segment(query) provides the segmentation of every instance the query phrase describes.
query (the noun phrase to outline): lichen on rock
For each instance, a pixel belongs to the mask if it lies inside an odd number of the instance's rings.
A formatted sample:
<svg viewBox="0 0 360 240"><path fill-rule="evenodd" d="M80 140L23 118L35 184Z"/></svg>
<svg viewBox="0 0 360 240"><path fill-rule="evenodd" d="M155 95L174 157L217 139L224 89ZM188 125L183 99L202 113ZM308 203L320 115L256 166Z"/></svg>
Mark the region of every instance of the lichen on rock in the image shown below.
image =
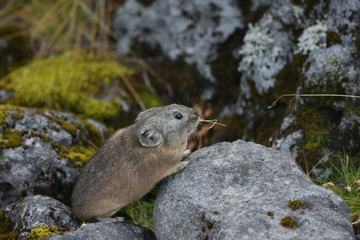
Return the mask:
<svg viewBox="0 0 360 240"><path fill-rule="evenodd" d="M209 64L218 58L217 46L225 41L238 29L243 27L243 19L242 14L235 2L228 0L223 1L209 0L186 1L180 2L173 0L160 0L154 1L151 5L145 6L135 0L130 0L118 9L114 23L116 33L119 37L118 44L118 49L119 53L124 54L129 53L131 48L134 43L140 43L148 45L152 49L160 49L163 55L173 60L180 58L184 58L187 63L196 65L201 75L211 81L215 80Z"/></svg>
<svg viewBox="0 0 360 240"><path fill-rule="evenodd" d="M1 159L0 164L1 168L0 179L0 206L3 207L18 200L24 196L36 194L42 194L50 196L68 203L71 190L79 170L95 153L97 149L102 143L104 137L100 131L88 121L82 120L73 115L63 113L50 110L21 108L8 105L0 105L3 117L2 127L0 129ZM13 117L19 115L23 118Z"/></svg>

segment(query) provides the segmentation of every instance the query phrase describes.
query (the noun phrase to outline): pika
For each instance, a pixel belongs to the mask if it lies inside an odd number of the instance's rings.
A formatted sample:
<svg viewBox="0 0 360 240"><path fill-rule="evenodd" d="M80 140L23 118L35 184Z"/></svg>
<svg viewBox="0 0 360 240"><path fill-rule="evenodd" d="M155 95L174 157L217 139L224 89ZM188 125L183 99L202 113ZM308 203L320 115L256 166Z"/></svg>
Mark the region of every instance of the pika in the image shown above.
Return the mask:
<svg viewBox="0 0 360 240"><path fill-rule="evenodd" d="M83 220L109 218L126 205L140 198L150 191L161 179L183 169L189 162L182 161L185 156L190 154L190 150L186 150L189 135L195 131L199 122L199 113L194 109L181 105L173 104L167 106L148 109L140 113L137 117L134 124L117 131L108 139L104 143L83 169L75 185L72 196L72 204L75 216Z"/></svg>

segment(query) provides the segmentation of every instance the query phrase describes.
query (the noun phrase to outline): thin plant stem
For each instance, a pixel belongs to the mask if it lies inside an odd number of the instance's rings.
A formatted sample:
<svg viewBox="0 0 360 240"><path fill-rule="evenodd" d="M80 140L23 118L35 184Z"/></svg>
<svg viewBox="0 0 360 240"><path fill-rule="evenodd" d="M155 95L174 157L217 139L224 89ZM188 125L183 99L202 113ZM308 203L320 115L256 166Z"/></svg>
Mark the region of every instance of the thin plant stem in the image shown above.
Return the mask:
<svg viewBox="0 0 360 240"><path fill-rule="evenodd" d="M355 98L360 99L360 96L355 95L337 94L329 94L325 93L323 94L284 94L278 97L268 108L269 109L275 107L278 101L284 97L338 97Z"/></svg>

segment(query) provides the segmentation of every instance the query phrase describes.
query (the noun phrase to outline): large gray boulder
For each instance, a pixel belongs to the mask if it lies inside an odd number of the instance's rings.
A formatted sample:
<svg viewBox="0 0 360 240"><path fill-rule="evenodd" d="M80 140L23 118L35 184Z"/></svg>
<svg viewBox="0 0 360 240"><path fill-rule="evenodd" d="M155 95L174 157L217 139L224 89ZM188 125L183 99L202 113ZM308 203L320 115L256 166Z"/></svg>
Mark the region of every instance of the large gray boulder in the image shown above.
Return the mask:
<svg viewBox="0 0 360 240"><path fill-rule="evenodd" d="M154 211L155 231L158 240L183 239L271 239L278 240L282 239L311 240L347 240L354 239L354 232L352 228L350 212L345 204L339 197L329 190L313 184L298 166L293 158L276 150L259 145L238 140L232 143L220 143L194 152L190 157L190 164L181 172L168 178L162 186L157 198Z"/></svg>
<svg viewBox="0 0 360 240"><path fill-rule="evenodd" d="M156 240L154 233L150 230L144 227L137 225L129 223L123 222L100 222L87 224L83 224L80 228L74 231L66 233L62 235L56 235L45 239L52 240L76 240L80 239L107 240Z"/></svg>

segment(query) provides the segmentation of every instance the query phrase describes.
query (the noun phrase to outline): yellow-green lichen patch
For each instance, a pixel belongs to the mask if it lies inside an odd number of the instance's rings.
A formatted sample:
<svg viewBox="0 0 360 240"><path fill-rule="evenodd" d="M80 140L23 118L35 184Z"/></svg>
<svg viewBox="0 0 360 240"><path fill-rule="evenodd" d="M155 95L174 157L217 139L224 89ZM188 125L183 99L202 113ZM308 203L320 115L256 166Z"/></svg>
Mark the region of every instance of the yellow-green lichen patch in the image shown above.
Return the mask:
<svg viewBox="0 0 360 240"><path fill-rule="evenodd" d="M65 232L70 230L67 228L58 228L54 226L48 226L44 225L46 226L41 226L31 229L30 234L24 239L27 240L39 240L52 236L56 234Z"/></svg>
<svg viewBox="0 0 360 240"><path fill-rule="evenodd" d="M295 228L299 227L299 224L296 219L290 216L287 216L285 217L280 220L280 224L285 227L294 229Z"/></svg>
<svg viewBox="0 0 360 240"><path fill-rule="evenodd" d="M12 148L21 146L23 144L23 140L22 135L23 137L24 132L17 131L10 129L6 129L4 133L0 134L0 148Z"/></svg>
<svg viewBox="0 0 360 240"><path fill-rule="evenodd" d="M287 206L293 210L295 210L305 205L305 202L304 202L300 200L290 200L287 202Z"/></svg>
<svg viewBox="0 0 360 240"><path fill-rule="evenodd" d="M19 237L18 236L20 233L16 231L12 231L14 224L13 222L6 218L6 211L1 209L0 210L0 240L15 240Z"/></svg>
<svg viewBox="0 0 360 240"><path fill-rule="evenodd" d="M32 107L42 107L54 109L60 109L77 113L85 114L87 116L101 121L112 118L118 114L121 108L120 103L109 102L97 99L95 96L106 95L112 91L105 88L112 84L115 80L123 77L127 75L131 75L133 71L108 58L102 58L93 56L80 51L74 51L47 59L35 59L31 63L16 70L0 80L0 87L14 92L14 98L11 100L20 105Z"/></svg>
<svg viewBox="0 0 360 240"><path fill-rule="evenodd" d="M24 115L22 115L15 113L13 113L10 115L12 119L13 118L19 120L24 118Z"/></svg>
<svg viewBox="0 0 360 240"><path fill-rule="evenodd" d="M56 143L51 143L52 147L56 149L58 154L58 158L66 158L70 160L74 165L77 169L80 169L84 164L90 160L92 156L96 153L97 149L91 146L87 146L87 147L79 145L74 145L69 148L68 148L63 145Z"/></svg>
<svg viewBox="0 0 360 240"><path fill-rule="evenodd" d="M17 110L15 111L24 112L25 110L25 108L20 107L11 105L9 104L3 104L1 105L0 106L0 126L6 126L6 120L9 114L8 111Z"/></svg>
<svg viewBox="0 0 360 240"><path fill-rule="evenodd" d="M88 131L87 136L86 138L88 142L97 146L101 146L104 141L105 140L103 135L98 128L87 119L82 116L76 116L76 119L80 121L84 124L86 130Z"/></svg>
<svg viewBox="0 0 360 240"><path fill-rule="evenodd" d="M61 128L70 133L71 135L76 136L77 132L77 131L80 127L80 125L79 124L75 124L67 121L61 118L59 118L53 115L48 114L44 115L46 114L43 115L47 117L47 118L57 123L61 126Z"/></svg>
<svg viewBox="0 0 360 240"><path fill-rule="evenodd" d="M45 141L45 142L53 140L52 139L52 138L46 135L41 133L37 133L31 132L28 136L27 134L27 138L38 137L41 141Z"/></svg>

